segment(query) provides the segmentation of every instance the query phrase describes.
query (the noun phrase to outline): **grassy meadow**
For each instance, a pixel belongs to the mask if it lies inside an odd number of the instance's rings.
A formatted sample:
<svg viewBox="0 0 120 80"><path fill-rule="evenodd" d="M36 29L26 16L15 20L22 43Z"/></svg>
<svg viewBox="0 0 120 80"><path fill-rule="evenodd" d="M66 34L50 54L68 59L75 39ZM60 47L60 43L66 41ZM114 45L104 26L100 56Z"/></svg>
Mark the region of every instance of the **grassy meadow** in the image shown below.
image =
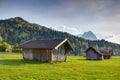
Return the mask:
<svg viewBox="0 0 120 80"><path fill-rule="evenodd" d="M48 63L43 63L32 61L26 61L22 60L22 55L20 54L0 54L0 80L120 80L120 58L119 56L115 56L108 60L103 60L99 61L93 60L85 60L85 58L84 57L74 56L68 56L67 62L55 63L52 64Z"/></svg>

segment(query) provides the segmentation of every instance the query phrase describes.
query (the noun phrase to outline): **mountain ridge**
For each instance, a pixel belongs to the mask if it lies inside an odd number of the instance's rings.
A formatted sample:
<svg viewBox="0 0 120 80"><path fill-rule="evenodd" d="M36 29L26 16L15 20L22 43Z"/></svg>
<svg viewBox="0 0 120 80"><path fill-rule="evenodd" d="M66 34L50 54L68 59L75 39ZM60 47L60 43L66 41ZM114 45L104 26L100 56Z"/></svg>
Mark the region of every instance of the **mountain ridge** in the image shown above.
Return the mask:
<svg viewBox="0 0 120 80"><path fill-rule="evenodd" d="M96 47L97 47L98 45L99 49L104 49L104 50L106 49L113 50L114 53L115 49L117 49L118 50L116 54L115 55L120 53L119 49L120 47L120 45L116 44L106 41L102 40L92 41L81 38L78 37L70 34L66 32L63 32L55 30L50 29L44 26L38 25L39 24L30 23L22 18L20 17L16 17L18 18L12 18L4 20L0 20L0 33L3 39L4 39L3 41L10 43L8 44L17 45L23 43L29 40L40 40L47 39L45 40L54 39L61 39L68 38L72 44L74 49L74 52L73 50L72 54L77 55L83 55L85 50L89 47L91 46Z"/></svg>
<svg viewBox="0 0 120 80"><path fill-rule="evenodd" d="M96 36L92 31L87 31L89 32L85 32L82 34L80 34L77 36L88 40L98 40Z"/></svg>

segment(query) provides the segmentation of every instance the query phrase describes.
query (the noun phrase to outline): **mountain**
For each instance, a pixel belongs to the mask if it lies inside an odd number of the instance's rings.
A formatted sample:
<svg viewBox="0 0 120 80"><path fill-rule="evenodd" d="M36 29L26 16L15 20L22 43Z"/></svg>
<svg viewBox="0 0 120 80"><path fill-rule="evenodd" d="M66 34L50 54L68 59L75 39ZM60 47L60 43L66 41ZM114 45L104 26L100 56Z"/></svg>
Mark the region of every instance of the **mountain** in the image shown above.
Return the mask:
<svg viewBox="0 0 120 80"><path fill-rule="evenodd" d="M120 55L120 45L118 44L113 43L103 40L92 41L81 38L78 37L70 34L66 32L62 32L47 28L47 27L32 23L30 23L22 18L20 17L16 17L14 18L7 19L3 20L0 20L0 34L3 39L3 41L7 42L12 45L17 46L17 45L25 42L29 40L38 40L47 39L45 40L54 39L61 39L68 38L70 41L74 49L74 52L73 50L72 54L79 55L83 55L84 52L88 47L93 46L93 47L105 50L110 50L114 52L114 55Z"/></svg>
<svg viewBox="0 0 120 80"><path fill-rule="evenodd" d="M84 32L83 34L79 34L78 36L84 38L84 39L93 40L98 40L96 36L92 31L87 31L89 32Z"/></svg>
<svg viewBox="0 0 120 80"><path fill-rule="evenodd" d="M83 35L81 34L76 35L79 37L80 37Z"/></svg>

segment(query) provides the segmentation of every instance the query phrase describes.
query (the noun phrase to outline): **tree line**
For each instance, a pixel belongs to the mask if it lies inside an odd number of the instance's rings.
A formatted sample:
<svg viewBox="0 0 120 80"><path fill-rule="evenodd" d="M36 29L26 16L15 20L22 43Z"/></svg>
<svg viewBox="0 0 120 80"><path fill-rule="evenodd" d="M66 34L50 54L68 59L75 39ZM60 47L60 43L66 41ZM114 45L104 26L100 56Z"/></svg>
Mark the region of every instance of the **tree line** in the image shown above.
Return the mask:
<svg viewBox="0 0 120 80"><path fill-rule="evenodd" d="M74 49L74 51L70 53L76 55L84 55L85 50L89 47L91 46L94 47L99 50L99 49L102 50L109 50L113 51L113 55L120 55L120 45L113 43L103 40L93 41L86 40L70 34L66 32L62 32L51 29L48 28L37 24L30 23L19 17L15 17L17 18L12 18L4 20L0 20L0 34L3 39L3 42L7 42L9 44L14 46L14 48L18 46L20 44L25 42L29 40L39 40L48 39L46 40L53 39L61 39L68 38L70 41Z"/></svg>

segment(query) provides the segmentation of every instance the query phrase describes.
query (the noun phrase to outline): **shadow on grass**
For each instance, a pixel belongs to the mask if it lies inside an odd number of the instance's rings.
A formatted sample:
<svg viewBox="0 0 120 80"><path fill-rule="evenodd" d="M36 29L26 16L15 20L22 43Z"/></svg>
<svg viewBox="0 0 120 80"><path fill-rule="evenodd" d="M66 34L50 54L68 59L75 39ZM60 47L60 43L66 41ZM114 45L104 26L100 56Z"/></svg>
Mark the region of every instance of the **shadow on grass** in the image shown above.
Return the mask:
<svg viewBox="0 0 120 80"><path fill-rule="evenodd" d="M76 60L85 61L100 61L102 60L97 60L85 59L78 59Z"/></svg>
<svg viewBox="0 0 120 80"><path fill-rule="evenodd" d="M5 59L7 60L3 59L5 60L0 60L0 64L4 65L15 66L23 65L30 64L47 64L45 62L33 61L28 61L20 59Z"/></svg>

